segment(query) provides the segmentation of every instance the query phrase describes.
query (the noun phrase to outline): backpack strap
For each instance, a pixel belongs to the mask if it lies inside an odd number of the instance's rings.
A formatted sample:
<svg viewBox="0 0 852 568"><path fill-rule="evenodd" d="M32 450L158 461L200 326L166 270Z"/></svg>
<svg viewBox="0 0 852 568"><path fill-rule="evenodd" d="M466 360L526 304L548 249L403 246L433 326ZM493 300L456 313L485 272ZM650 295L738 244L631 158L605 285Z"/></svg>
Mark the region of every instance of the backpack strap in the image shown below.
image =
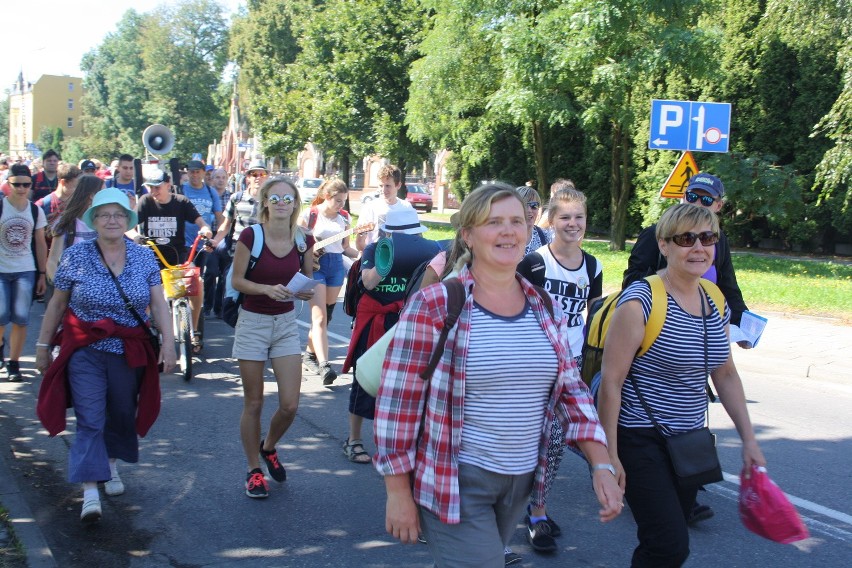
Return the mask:
<svg viewBox="0 0 852 568"><path fill-rule="evenodd" d="M318 208L315 206L311 206L309 210L308 225L308 230L312 232L314 228L317 221L318 215Z"/></svg>
<svg viewBox="0 0 852 568"><path fill-rule="evenodd" d="M540 299L549 313L552 319L555 319L553 302L552 298L548 292L538 285L532 284L537 293Z"/></svg>
<svg viewBox="0 0 852 568"><path fill-rule="evenodd" d="M466 292L464 286L458 278L454 277L446 279L442 282L445 288L447 295L447 317L439 337L438 342L426 368L420 373L420 378L427 381L430 380L443 354L449 332L456 322L464 305Z"/></svg>
<svg viewBox="0 0 852 568"><path fill-rule="evenodd" d="M645 333L639 350L636 356L644 355L651 347L659 335L661 331L666 318L667 306L665 287L660 277L656 275L646 277L651 289L651 307L648 319L645 326Z"/></svg>
<svg viewBox="0 0 852 568"><path fill-rule="evenodd" d="M249 262L246 273L248 277L249 272L254 268L262 252L262 248L264 243L264 235L262 227L260 224L255 224L250 227L254 233L253 243L251 249Z"/></svg>
<svg viewBox="0 0 852 568"><path fill-rule="evenodd" d="M594 256L581 249L583 256L587 274L588 280L588 284L590 287L595 278L597 266L597 262Z"/></svg>
<svg viewBox="0 0 852 568"><path fill-rule="evenodd" d="M725 297L721 290L716 284L709 280L702 278L699 281L701 286L706 294L708 294L716 306L722 319L724 319L725 311Z"/></svg>

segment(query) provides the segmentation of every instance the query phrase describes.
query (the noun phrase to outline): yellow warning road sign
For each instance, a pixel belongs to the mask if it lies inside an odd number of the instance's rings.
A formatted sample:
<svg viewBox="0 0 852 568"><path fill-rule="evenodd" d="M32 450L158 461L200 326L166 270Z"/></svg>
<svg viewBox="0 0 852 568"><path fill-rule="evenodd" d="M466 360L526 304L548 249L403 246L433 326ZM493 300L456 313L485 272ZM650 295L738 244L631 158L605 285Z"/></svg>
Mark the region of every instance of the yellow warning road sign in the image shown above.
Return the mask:
<svg viewBox="0 0 852 568"><path fill-rule="evenodd" d="M660 191L660 197L679 199L683 197L688 180L693 176L699 172L697 164L690 151L685 151L681 157Z"/></svg>

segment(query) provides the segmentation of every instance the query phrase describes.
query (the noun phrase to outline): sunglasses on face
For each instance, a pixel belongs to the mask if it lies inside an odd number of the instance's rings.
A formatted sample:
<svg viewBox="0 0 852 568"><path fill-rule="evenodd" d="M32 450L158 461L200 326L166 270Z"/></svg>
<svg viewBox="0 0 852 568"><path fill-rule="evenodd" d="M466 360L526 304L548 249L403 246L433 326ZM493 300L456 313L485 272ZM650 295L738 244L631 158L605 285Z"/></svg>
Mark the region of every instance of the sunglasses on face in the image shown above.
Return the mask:
<svg viewBox="0 0 852 568"><path fill-rule="evenodd" d="M273 195L269 196L268 201L271 205L276 205L282 202L286 205L291 204L296 200L292 195L287 194L282 196L277 195Z"/></svg>
<svg viewBox="0 0 852 568"><path fill-rule="evenodd" d="M249 177L254 178L260 178L265 177L268 175L264 172L252 172L248 174Z"/></svg>
<svg viewBox="0 0 852 568"><path fill-rule="evenodd" d="M711 231L705 231L700 233L688 232L671 236L667 239L682 247L693 247L696 241L700 242L702 246L711 246L716 244L719 239L719 235Z"/></svg>
<svg viewBox="0 0 852 568"><path fill-rule="evenodd" d="M694 203L700 199L701 205L708 207L712 206L716 200L712 196L706 195L700 195L696 193L691 191L687 191L685 195L686 201L689 203Z"/></svg>
<svg viewBox="0 0 852 568"><path fill-rule="evenodd" d="M540 203L536 201L531 201L527 203L530 209L535 210L536 210L540 207Z"/></svg>
<svg viewBox="0 0 852 568"><path fill-rule="evenodd" d="M21 188L28 188L32 186L32 182L10 182L10 185L14 187Z"/></svg>

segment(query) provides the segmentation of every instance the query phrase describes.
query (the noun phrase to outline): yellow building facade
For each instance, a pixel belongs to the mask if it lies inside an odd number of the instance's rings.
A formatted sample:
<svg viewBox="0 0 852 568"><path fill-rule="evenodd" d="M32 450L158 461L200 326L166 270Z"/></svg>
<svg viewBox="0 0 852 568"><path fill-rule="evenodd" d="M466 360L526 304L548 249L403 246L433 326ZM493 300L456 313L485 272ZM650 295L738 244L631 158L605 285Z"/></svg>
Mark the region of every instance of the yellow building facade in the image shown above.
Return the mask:
<svg viewBox="0 0 852 568"><path fill-rule="evenodd" d="M35 83L25 82L22 72L10 92L9 99L9 154L14 155L29 155L33 153L33 145L44 127L62 129L64 139L82 135L81 120L82 79L78 77L47 75L42 75ZM39 150L46 151L46 147Z"/></svg>

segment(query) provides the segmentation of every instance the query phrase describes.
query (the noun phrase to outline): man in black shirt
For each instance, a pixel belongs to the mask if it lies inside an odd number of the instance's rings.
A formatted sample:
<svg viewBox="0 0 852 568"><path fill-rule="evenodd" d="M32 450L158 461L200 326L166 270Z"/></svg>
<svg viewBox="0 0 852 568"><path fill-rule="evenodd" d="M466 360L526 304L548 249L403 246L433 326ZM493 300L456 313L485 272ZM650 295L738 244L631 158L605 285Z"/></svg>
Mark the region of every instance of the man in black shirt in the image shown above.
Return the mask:
<svg viewBox="0 0 852 568"><path fill-rule="evenodd" d="M197 224L200 234L208 238L212 237L213 233L190 200L182 195L172 194L171 185L167 174L155 166L145 167L143 184L148 188L149 193L140 197L137 204L139 242L144 238L153 238L169 264L177 265L187 260L188 252L185 242L185 222ZM194 330L198 328L198 322L204 297L200 294L190 297Z"/></svg>

